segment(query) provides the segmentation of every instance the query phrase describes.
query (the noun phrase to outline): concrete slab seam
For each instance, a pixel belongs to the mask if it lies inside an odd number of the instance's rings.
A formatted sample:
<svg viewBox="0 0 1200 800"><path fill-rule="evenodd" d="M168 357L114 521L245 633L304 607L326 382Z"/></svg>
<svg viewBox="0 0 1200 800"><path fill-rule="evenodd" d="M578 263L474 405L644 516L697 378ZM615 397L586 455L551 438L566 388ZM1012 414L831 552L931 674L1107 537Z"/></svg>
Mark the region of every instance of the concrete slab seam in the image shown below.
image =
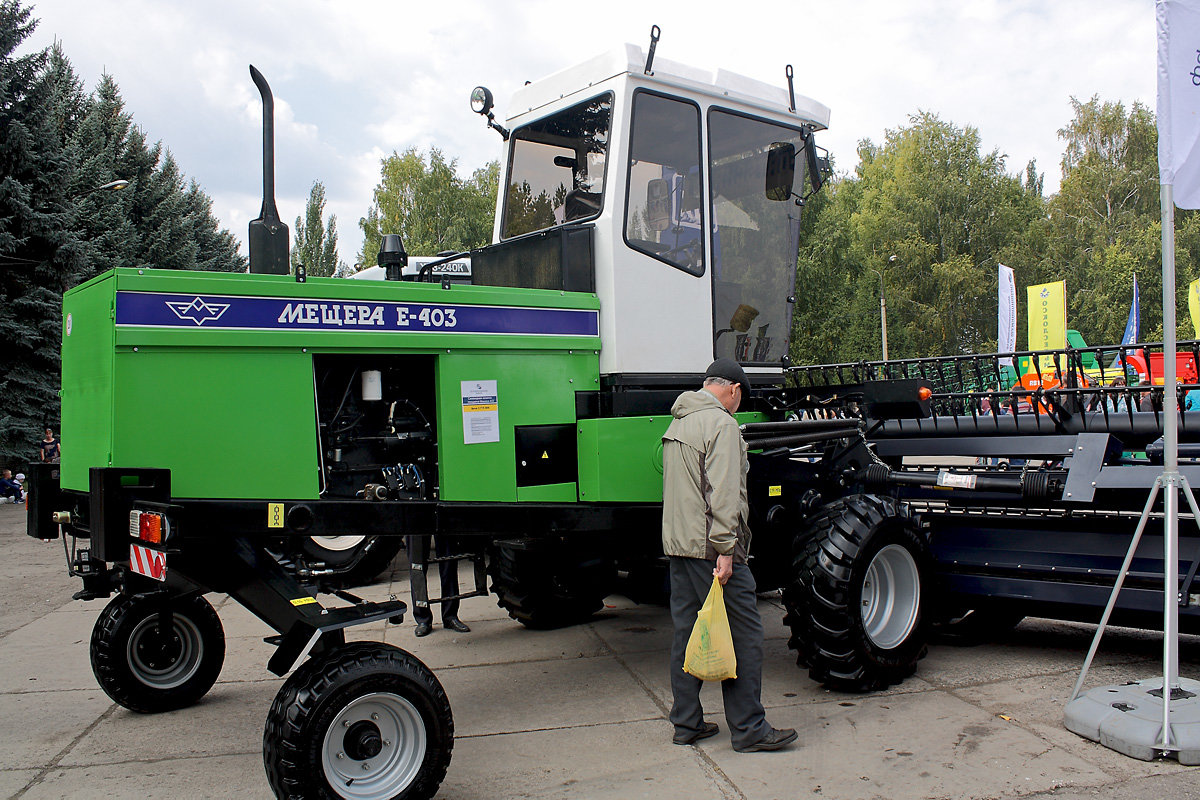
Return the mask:
<svg viewBox="0 0 1200 800"><path fill-rule="evenodd" d="M108 708L89 724L48 762L28 784L12 796L12 800L18 800L30 790L40 784L51 771L57 768L60 761L99 725L113 715L118 707L114 702Z"/></svg>
<svg viewBox="0 0 1200 800"><path fill-rule="evenodd" d="M471 734L455 734L455 740L480 739L511 735L520 735L534 733L574 730L580 730L592 728L611 727L630 723L651 722L662 721L660 716L645 717L625 719L614 721L572 725L550 726Z"/></svg>
<svg viewBox="0 0 1200 800"><path fill-rule="evenodd" d="M709 778L725 798L736 798L736 800L747 800L746 796L732 780L700 747L692 746L694 752L699 764ZM630 676L662 714L664 720L669 718L669 710L653 690L629 664L621 654L616 652L591 624L586 627L607 647L614 652L612 656Z"/></svg>
<svg viewBox="0 0 1200 800"><path fill-rule="evenodd" d="M1109 752L1100 745L1096 744L1096 747L1101 749L1086 748L1081 752L1074 753L1076 756L1093 767L1098 771L1107 776L1115 779L1119 777L1108 771L1102 763L1089 757L1091 753L1103 754ZM1032 758L1036 758L1054 750L1058 745L1030 726L1018 721L1018 717L1008 723L1014 724L1019 728L1032 735L1044 743L1048 748ZM995 715L990 709L961 695L957 691L950 689L942 689L946 694L967 705L978 709L986 714ZM1100 788L1095 786L1088 786L1084 784L1065 784L1089 788ZM1080 737L1081 742L1088 741ZM1029 795L1029 797L1036 797L1036 795Z"/></svg>

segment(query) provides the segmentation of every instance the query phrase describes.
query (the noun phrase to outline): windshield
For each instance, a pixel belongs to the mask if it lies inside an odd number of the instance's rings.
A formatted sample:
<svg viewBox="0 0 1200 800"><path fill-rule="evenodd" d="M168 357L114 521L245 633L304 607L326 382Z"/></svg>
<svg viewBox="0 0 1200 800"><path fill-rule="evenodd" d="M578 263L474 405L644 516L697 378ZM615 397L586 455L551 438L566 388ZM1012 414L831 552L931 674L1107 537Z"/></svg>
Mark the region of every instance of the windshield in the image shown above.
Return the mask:
<svg viewBox="0 0 1200 800"><path fill-rule="evenodd" d="M773 142L791 142L800 154L804 146L801 131L733 113L712 109L709 120L711 193L711 212L714 223L712 266L714 309L714 355L750 364L777 363L788 351L791 328L791 305L787 302L795 286L800 207L791 200L771 201L765 195L768 150ZM797 184L801 181L803 158L797 158Z"/></svg>
<svg viewBox="0 0 1200 800"><path fill-rule="evenodd" d="M585 102L516 130L512 134L511 161L505 195L505 209L501 237L507 238L598 215L602 206L604 177L612 107L612 94L607 94Z"/></svg>

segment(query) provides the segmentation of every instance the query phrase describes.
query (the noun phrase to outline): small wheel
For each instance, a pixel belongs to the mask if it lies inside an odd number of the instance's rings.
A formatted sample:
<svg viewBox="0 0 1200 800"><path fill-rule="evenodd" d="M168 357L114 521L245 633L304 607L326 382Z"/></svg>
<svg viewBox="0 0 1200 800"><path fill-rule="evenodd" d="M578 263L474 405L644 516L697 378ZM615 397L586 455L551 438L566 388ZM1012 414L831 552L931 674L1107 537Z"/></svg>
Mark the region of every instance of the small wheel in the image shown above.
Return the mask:
<svg viewBox="0 0 1200 800"><path fill-rule="evenodd" d="M353 535L335 536L313 536L302 539L302 549L307 557L321 562L334 571L331 581L346 588L369 584L388 567L401 548L403 540L400 536L388 537Z"/></svg>
<svg viewBox="0 0 1200 800"><path fill-rule="evenodd" d="M432 672L414 656L391 645L358 641L307 661L286 681L273 702L264 730L264 763L270 784L277 797L293 800L322 799L375 800L432 798L445 776L453 749L453 720L446 693Z"/></svg>
<svg viewBox="0 0 1200 800"><path fill-rule="evenodd" d="M872 691L897 683L912 674L925 652L929 626L924 607L930 600L925 595L931 560L927 543L908 507L891 498L856 494L828 505L813 520L808 531L797 538L793 582L785 589L786 620L793 633L788 645L797 651L799 664L808 667L811 678L833 688L846 691Z"/></svg>
<svg viewBox="0 0 1200 800"><path fill-rule="evenodd" d="M214 609L202 596L178 597L168 600L141 596L119 595L108 604L97 620L91 637L90 656L94 674L105 693L118 704L136 712L153 713L191 706L212 687L220 673L225 653L225 639L222 625ZM170 607L171 627L164 631L159 625L165 602Z"/></svg>

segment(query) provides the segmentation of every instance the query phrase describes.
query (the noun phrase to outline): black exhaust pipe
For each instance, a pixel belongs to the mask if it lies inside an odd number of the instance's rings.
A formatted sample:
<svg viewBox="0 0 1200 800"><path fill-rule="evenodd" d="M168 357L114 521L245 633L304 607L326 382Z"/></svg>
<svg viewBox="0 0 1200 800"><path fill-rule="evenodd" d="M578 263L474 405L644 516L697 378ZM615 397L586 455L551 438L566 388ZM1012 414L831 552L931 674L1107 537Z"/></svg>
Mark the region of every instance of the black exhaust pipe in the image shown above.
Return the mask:
<svg viewBox="0 0 1200 800"><path fill-rule="evenodd" d="M251 77L262 95L263 108L263 202L259 217L249 223L249 272L259 274L289 274L289 229L280 219L275 201L274 182L273 113L273 95L265 78L254 66L250 65Z"/></svg>

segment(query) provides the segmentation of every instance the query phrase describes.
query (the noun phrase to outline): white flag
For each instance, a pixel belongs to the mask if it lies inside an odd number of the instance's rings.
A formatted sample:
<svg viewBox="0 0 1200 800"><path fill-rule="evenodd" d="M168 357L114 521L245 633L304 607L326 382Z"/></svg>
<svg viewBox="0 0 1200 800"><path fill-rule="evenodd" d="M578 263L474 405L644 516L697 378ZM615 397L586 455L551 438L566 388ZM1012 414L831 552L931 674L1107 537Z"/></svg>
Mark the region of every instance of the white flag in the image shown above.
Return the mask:
<svg viewBox="0 0 1200 800"><path fill-rule="evenodd" d="M1001 353L1010 353L1016 350L1016 298L1014 270L1001 264L999 268L998 289L998 339L997 350ZM1013 358L1000 359L1013 367Z"/></svg>
<svg viewBox="0 0 1200 800"><path fill-rule="evenodd" d="M1186 209L1200 209L1200 0L1157 0L1158 75L1157 110L1159 149L1160 183L1172 186L1176 206Z"/></svg>

